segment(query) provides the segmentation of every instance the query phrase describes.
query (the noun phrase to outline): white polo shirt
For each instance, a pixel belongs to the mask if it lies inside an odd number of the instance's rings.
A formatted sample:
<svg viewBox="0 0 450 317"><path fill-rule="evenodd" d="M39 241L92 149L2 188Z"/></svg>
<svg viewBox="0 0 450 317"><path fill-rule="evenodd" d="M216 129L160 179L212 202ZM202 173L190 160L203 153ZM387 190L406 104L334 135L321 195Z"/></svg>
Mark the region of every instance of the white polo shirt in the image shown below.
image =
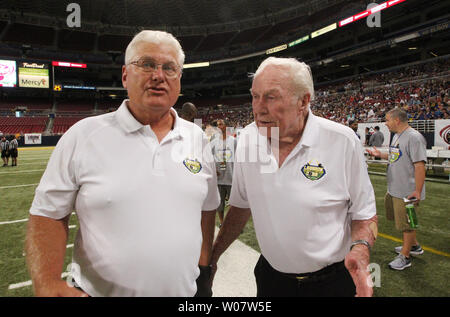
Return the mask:
<svg viewBox="0 0 450 317"><path fill-rule="evenodd" d="M214 162L207 138L199 127L178 117L174 109L170 109L176 118L173 130L159 143L149 125L142 125L129 112L126 99L116 112L85 119L72 126L60 140L52 154L38 188L29 213L59 219L68 216L75 207L80 225L74 247L72 273L77 284L91 296L193 296L196 292L196 279L199 274L198 263L202 244L201 211L215 210L220 203Z"/></svg>
<svg viewBox="0 0 450 317"><path fill-rule="evenodd" d="M262 253L276 270L287 273L301 273L314 272L334 263L342 261L349 250L351 243L351 221L369 219L376 215L376 209L374 193L368 174L362 147L355 133L349 127L315 116L310 112L302 137L280 168L273 154L267 151L267 140L264 136L257 139L258 131L254 122L244 129L238 142L230 205L242 208L251 208L256 234ZM255 157L255 150L258 154L256 160Z"/></svg>

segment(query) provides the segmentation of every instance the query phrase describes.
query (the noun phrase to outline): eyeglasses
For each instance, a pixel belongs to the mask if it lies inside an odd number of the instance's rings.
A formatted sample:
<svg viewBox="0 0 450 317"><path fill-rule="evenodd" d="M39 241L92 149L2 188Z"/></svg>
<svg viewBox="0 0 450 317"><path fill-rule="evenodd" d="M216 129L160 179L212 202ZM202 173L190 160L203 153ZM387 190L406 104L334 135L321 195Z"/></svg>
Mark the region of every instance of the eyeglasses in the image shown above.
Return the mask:
<svg viewBox="0 0 450 317"><path fill-rule="evenodd" d="M170 78L173 78L180 74L181 70L181 67L172 62L164 63L165 64L157 63L152 59L146 58L144 58L139 60L128 63L139 67L145 72L152 73L156 72L158 68L158 66L162 65L162 69L165 75Z"/></svg>

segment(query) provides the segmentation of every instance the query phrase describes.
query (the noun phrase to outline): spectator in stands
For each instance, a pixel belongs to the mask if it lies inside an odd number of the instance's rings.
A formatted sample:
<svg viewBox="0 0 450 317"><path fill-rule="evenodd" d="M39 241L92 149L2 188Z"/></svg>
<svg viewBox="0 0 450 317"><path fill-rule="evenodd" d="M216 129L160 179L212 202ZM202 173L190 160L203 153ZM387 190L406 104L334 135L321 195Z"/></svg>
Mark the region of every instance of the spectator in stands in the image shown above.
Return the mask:
<svg viewBox="0 0 450 317"><path fill-rule="evenodd" d="M255 122L245 128L241 134L237 150L230 203L230 207L213 248L212 266L215 267L220 256L239 235L251 214L262 254L255 268L257 287L257 296L349 296L372 296L372 288L368 283L369 250L375 239L376 217L375 199L363 156L363 148L351 128L314 116L308 107L314 93L312 76L309 66L294 59L269 57L259 67L254 76L251 90ZM259 160L245 159L258 152ZM322 177L325 181L317 183ZM337 183L344 186L332 186Z"/></svg>
<svg viewBox="0 0 450 317"><path fill-rule="evenodd" d="M18 148L18 137L14 135L13 135L11 140L9 143L9 151L11 158L12 163L11 166L17 166Z"/></svg>
<svg viewBox="0 0 450 317"><path fill-rule="evenodd" d="M227 135L227 125L223 119L219 119L217 122L217 126L221 133L211 142L211 148L215 161L218 180L218 185L221 201L218 212L220 223L221 226L224 220L225 204L226 200L228 200L231 191L233 168L235 158L236 140L232 135Z"/></svg>
<svg viewBox="0 0 450 317"><path fill-rule="evenodd" d="M198 112L196 107L193 103L189 102L187 102L183 104L181 112L180 117L188 121L193 122L196 117Z"/></svg>
<svg viewBox="0 0 450 317"><path fill-rule="evenodd" d="M220 203L214 163L208 141L200 127L179 118L173 107L181 91L180 82L185 55L179 43L170 33L146 30L139 33L132 39L125 52L125 64L122 68L122 81L130 99L125 99L117 111L79 121L60 139L52 154L31 206L26 245L27 261L35 292L39 296L162 296L211 296L209 261L214 233L215 211ZM75 207L80 225L74 247L72 266L73 288L61 279L70 214ZM127 155L117 155L118 149Z"/></svg>
<svg viewBox="0 0 450 317"><path fill-rule="evenodd" d="M4 167L8 166L10 154L9 149L9 142L6 138L5 136L2 136L0 144L1 152L1 157L3 161L3 167Z"/></svg>
<svg viewBox="0 0 450 317"><path fill-rule="evenodd" d="M404 198L414 198L418 200L415 204L417 209L420 201L425 199L425 164L427 159L426 152L426 142L424 137L418 132L409 126L406 113L403 109L396 108L386 113L386 125L392 133L395 133L389 149L389 154L380 152L376 147L366 150L370 155L389 160L387 172L387 177L388 189L385 198L385 206L387 219L395 221L395 227L403 233L403 245L394 249L399 254L393 261L389 263L389 267L396 270L402 270L411 266L411 261L410 254L417 255L422 254L423 250L417 240L415 228L411 228L407 220Z"/></svg>
<svg viewBox="0 0 450 317"><path fill-rule="evenodd" d="M437 119L441 119L443 115L443 105L441 104L439 104L434 114L436 120Z"/></svg>
<svg viewBox="0 0 450 317"><path fill-rule="evenodd" d="M423 108L421 108L419 113L417 117L416 116L416 120L426 120L427 118L425 113L425 109Z"/></svg>

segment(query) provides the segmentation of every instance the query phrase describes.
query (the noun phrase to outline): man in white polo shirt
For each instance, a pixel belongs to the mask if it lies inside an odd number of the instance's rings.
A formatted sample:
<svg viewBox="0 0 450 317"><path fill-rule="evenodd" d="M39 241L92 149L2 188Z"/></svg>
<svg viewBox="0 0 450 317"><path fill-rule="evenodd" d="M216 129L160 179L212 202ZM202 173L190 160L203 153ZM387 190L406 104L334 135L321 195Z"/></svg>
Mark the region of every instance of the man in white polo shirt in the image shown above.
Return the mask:
<svg viewBox="0 0 450 317"><path fill-rule="evenodd" d="M213 247L212 264L214 271L220 256L238 236L251 214L262 254L255 269L258 296L372 296L372 287L368 270L370 249L376 237L377 226L374 193L367 171L362 147L356 135L350 128L313 115L308 106L314 94L312 76L308 66L293 59L270 57L263 62L255 73L251 90L253 110L255 121L242 131L237 148L229 211Z"/></svg>
<svg viewBox="0 0 450 317"><path fill-rule="evenodd" d="M178 41L169 33L157 31L141 31L127 46L121 80L129 95L116 112L86 119L75 124L58 142L39 185L30 212L26 247L28 265L36 296L177 296L211 295L210 289L197 288L196 281L201 271L208 273L214 229L215 211L219 204L215 167L208 141L201 128L180 118L172 107L179 96L181 72L185 56ZM69 217L75 208L80 226L75 240L71 273L76 287L70 287L61 277L66 247ZM117 156L117 144L120 144L127 157Z"/></svg>

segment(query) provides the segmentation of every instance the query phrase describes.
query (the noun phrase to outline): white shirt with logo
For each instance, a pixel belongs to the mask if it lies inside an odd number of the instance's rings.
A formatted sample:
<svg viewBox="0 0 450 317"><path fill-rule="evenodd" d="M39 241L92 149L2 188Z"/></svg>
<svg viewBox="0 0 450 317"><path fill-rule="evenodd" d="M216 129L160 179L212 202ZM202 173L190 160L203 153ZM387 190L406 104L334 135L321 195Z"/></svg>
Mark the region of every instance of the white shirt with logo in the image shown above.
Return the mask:
<svg viewBox="0 0 450 317"><path fill-rule="evenodd" d="M299 142L285 160L280 168L274 155L267 148L267 138L262 137L257 140L258 131L254 122L244 129L238 142L230 204L239 208L250 208L258 241L263 255L276 270L288 273L301 273L314 272L334 263L342 261L348 252L351 244L351 221L371 219L376 213L374 192L369 177L361 143L353 131L343 125L315 116L310 112L303 134Z"/></svg>
<svg viewBox="0 0 450 317"><path fill-rule="evenodd" d="M207 139L199 127L178 117L175 111L171 109L175 117L174 127L160 143L149 125L142 125L129 112L126 99L116 112L85 119L72 126L60 140L52 154L45 172L37 189L30 214L60 219L68 215L75 209L80 224L74 245L72 271L76 283L91 296L193 296L196 292L196 279L199 274L198 263L202 244L201 211L216 210L220 201L217 185L215 167Z"/></svg>

